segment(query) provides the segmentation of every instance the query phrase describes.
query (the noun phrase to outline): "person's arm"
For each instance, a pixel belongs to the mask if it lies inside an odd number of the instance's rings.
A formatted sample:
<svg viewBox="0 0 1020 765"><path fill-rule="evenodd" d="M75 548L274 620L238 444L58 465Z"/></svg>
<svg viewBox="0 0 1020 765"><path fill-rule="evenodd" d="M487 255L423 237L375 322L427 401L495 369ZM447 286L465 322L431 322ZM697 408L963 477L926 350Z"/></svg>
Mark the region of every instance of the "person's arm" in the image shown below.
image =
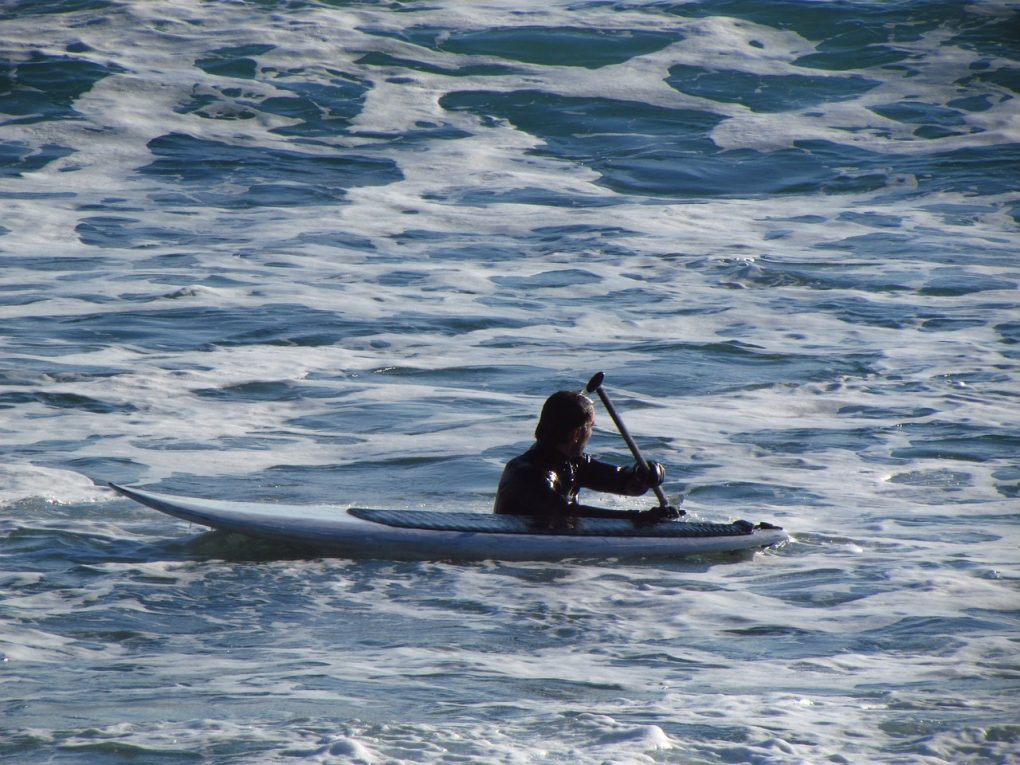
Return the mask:
<svg viewBox="0 0 1020 765"><path fill-rule="evenodd" d="M665 472L661 464L649 461L650 470L646 471L636 465L631 468L621 468L593 459L585 454L578 466L578 477L581 486L598 491L633 496L641 496L650 488L662 484ZM624 519L632 521L635 526L651 525L664 520L674 520L682 514L673 506L657 507L647 511L635 511L613 510L588 506L577 506L574 511L579 517Z"/></svg>
<svg viewBox="0 0 1020 765"><path fill-rule="evenodd" d="M661 485L664 479L665 471L661 463L649 462L650 471L646 471L636 465L629 468L623 468L593 459L588 455L584 455L578 463L578 478L582 487L602 492L633 496L640 496L653 487Z"/></svg>
<svg viewBox="0 0 1020 765"><path fill-rule="evenodd" d="M613 510L588 506L577 505L575 510L577 517L596 518L605 518L629 520L637 527L655 524L661 521L678 519L682 513L672 506L659 506L646 511L635 511Z"/></svg>
<svg viewBox="0 0 1020 765"><path fill-rule="evenodd" d="M619 519L637 521L640 511L616 510L585 505L575 505L573 509L575 514L579 517L592 518L600 518Z"/></svg>

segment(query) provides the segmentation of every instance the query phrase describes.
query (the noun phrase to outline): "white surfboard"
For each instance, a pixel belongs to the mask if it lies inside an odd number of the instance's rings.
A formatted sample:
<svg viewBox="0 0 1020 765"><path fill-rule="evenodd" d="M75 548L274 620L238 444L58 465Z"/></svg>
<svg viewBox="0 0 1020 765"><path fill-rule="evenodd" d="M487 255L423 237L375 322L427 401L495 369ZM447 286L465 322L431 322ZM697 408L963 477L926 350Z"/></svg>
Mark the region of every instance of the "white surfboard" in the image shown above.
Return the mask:
<svg viewBox="0 0 1020 765"><path fill-rule="evenodd" d="M536 529L528 517L475 513L343 508L327 505L297 505L210 500L153 493L110 483L116 491L144 505L180 519L219 530L309 545L332 554L355 557L399 559L453 559L552 560L570 558L634 558L639 557L678 558L692 555L766 548L789 540L785 531L775 526L738 521L733 523L665 522L646 527L635 527L629 520L580 518L575 529L552 530Z"/></svg>

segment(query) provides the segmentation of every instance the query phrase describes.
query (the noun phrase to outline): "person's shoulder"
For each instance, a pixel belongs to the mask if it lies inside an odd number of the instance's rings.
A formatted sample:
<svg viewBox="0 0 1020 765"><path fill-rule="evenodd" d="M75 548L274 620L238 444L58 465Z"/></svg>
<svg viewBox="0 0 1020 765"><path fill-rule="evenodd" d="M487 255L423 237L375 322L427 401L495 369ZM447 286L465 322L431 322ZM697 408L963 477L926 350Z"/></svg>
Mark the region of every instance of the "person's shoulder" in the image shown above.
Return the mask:
<svg viewBox="0 0 1020 765"><path fill-rule="evenodd" d="M533 514L537 505L536 497L541 497L543 489L555 474L537 461L534 450L529 450L513 458L506 463L498 486L495 507L497 513L524 514Z"/></svg>
<svg viewBox="0 0 1020 765"><path fill-rule="evenodd" d="M540 444L536 444L524 452L510 460L506 465L504 472L512 474L534 474L544 476L550 473L556 473L563 470L564 459L554 451L544 447Z"/></svg>
<svg viewBox="0 0 1020 765"><path fill-rule="evenodd" d="M516 469L522 469L537 468L542 461L541 456L534 445L526 451L512 458L507 464L507 468Z"/></svg>

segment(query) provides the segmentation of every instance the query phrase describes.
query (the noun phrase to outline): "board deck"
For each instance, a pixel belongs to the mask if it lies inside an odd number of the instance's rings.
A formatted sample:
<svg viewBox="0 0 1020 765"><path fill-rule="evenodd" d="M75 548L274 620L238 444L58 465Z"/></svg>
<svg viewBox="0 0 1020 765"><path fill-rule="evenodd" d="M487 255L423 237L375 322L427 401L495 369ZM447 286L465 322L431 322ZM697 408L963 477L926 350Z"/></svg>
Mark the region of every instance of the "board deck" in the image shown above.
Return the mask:
<svg viewBox="0 0 1020 765"><path fill-rule="evenodd" d="M537 528L528 517L485 513L473 513L350 508L347 512L360 519L391 526L413 529L501 534L548 534L574 536L613 536L670 538L685 537L689 538L746 535L752 533L753 525L748 522L727 523L669 522L637 527L631 521L624 519L579 518L574 528Z"/></svg>

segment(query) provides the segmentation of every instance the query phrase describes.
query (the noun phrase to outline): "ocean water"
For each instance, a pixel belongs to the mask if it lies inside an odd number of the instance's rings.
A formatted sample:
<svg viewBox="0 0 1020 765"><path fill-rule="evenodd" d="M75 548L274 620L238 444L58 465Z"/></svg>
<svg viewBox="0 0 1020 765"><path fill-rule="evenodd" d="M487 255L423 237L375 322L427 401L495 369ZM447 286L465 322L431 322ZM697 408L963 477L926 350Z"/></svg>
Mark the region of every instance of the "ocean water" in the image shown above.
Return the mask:
<svg viewBox="0 0 1020 765"><path fill-rule="evenodd" d="M23 764L62 763L1012 763L1020 754L1020 12L1009 2L815 0L314 2L310 0L5 0L0 10L0 761ZM210 498L486 511L504 461L525 448L546 394L581 387L597 370L641 447L668 467L667 494L684 494L691 518L769 520L790 530L790 544L753 555L670 561L577 560L552 563L350 560L194 528L112 495L106 480ZM606 460L627 462L626 447L603 414L591 450ZM651 500L588 496L610 507L645 508Z"/></svg>

